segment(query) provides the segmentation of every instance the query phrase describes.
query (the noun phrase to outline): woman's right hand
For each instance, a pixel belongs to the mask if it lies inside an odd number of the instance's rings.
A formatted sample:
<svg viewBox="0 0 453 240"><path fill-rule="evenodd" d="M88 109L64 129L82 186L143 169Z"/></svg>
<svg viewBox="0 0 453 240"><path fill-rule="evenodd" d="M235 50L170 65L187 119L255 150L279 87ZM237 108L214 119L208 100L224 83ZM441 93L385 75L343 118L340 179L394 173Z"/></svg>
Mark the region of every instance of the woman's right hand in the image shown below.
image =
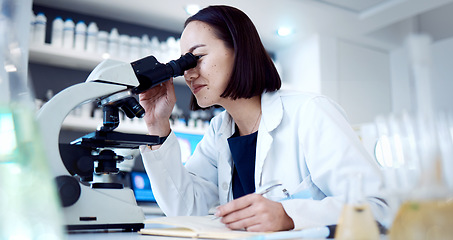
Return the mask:
<svg viewBox="0 0 453 240"><path fill-rule="evenodd" d="M158 136L162 137L170 135L170 126L169 119L176 102L176 98L175 93L173 82L173 77L171 79L146 91L139 94L140 105L144 108L145 112L144 120L145 120L148 130L149 134Z"/></svg>

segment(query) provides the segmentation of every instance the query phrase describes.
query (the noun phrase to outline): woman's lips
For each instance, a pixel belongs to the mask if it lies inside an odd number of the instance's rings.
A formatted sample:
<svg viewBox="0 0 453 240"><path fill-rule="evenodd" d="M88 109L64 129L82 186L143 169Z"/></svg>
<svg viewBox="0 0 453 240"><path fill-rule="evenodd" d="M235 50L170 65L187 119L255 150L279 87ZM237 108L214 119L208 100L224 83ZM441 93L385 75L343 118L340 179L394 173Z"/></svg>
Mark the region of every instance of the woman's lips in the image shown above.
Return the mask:
<svg viewBox="0 0 453 240"><path fill-rule="evenodd" d="M200 90L206 86L207 85L194 85L193 84L192 89L193 94L197 94Z"/></svg>

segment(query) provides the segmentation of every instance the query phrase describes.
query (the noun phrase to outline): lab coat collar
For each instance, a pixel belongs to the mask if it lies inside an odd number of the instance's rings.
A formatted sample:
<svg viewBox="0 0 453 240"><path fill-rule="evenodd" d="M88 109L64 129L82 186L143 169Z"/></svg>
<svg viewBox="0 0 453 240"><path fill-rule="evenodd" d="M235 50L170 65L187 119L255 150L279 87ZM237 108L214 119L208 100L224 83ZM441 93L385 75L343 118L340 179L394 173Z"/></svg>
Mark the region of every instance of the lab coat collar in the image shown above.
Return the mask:
<svg viewBox="0 0 453 240"><path fill-rule="evenodd" d="M229 137L231 137L235 130L235 124L233 119L229 113L225 111L223 111L219 117L221 117L222 121L221 125L219 129L219 140L223 143L219 145L221 149L219 149L221 154L226 157L227 157L229 156L230 157L226 159L230 159L229 163L230 167L232 167L231 154L229 147L227 143Z"/></svg>
<svg viewBox="0 0 453 240"><path fill-rule="evenodd" d="M261 95L261 100L262 120L260 121L266 126L263 129L261 123L259 130L264 130L270 132L276 128L281 122L283 115L283 110L281 98L278 90L273 92L266 92ZM222 123L219 130L220 135L224 135L226 138L231 137L235 130L235 125L234 121L231 116L228 112L224 111L222 116Z"/></svg>
<svg viewBox="0 0 453 240"><path fill-rule="evenodd" d="M270 132L274 130L281 123L283 115L283 109L281 100L279 92L275 91L276 92L263 93L261 97L261 103L262 117L259 128L258 133L256 154L255 171L255 186L256 188L260 187L263 183L262 174L265 161L271 146L273 142L273 138Z"/></svg>
<svg viewBox="0 0 453 240"><path fill-rule="evenodd" d="M218 164L220 169L224 169L225 170L219 173L219 184L222 184L219 192L219 196L220 204L224 204L233 199L232 190L232 179L233 163L231 154L227 140L234 132L235 125L231 115L224 110L219 117L222 119L217 140L219 149L219 160ZM224 188L225 185L227 189Z"/></svg>
<svg viewBox="0 0 453 240"><path fill-rule="evenodd" d="M221 112L222 116L220 116L222 119L222 123L219 129L219 135L225 138L229 138L234 133L235 129L235 124L233 119L229 113L225 111Z"/></svg>
<svg viewBox="0 0 453 240"><path fill-rule="evenodd" d="M262 94L261 99L262 117L263 115L262 123L264 123L266 131L269 132L273 131L277 126L281 123L283 115L283 110L281 98L279 91L275 91L273 92L266 92ZM260 127L261 129L261 125L260 123Z"/></svg>

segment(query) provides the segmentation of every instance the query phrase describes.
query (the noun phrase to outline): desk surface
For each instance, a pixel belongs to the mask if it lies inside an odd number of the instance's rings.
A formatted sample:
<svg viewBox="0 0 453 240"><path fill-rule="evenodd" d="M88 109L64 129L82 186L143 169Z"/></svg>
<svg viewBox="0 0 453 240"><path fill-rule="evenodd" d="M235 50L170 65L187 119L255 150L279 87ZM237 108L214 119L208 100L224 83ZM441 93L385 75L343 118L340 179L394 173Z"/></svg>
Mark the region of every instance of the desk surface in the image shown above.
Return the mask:
<svg viewBox="0 0 453 240"><path fill-rule="evenodd" d="M191 238L185 238L167 237L163 237L147 235L142 235L136 232L95 232L97 233L90 232L92 233L86 232L88 233L72 233L68 235L67 240L123 240L191 240ZM312 240L317 240L315 239L311 239ZM306 240L310 240L310 239L306 239Z"/></svg>
<svg viewBox="0 0 453 240"><path fill-rule="evenodd" d="M67 240L124 240L182 240L186 239L190 240L192 238L183 238L167 237L163 237L146 235L142 235L136 232L88 232L86 233L74 233L68 234ZM386 240L389 239L385 236L381 236L381 240ZM313 240L317 240L315 239L310 239ZM305 240L311 240L307 239Z"/></svg>
<svg viewBox="0 0 453 240"><path fill-rule="evenodd" d="M143 235L136 232L109 231L99 230L100 231L93 230L95 231L90 231L72 232L67 235L67 240L183 240L187 239L190 240L190 238L162 237L159 236ZM142 206L146 215L146 218L162 217L164 215L159 208L154 204ZM152 224L150 224L144 227L159 227ZM381 235L381 240L387 240L387 237ZM316 240L315 238L311 240Z"/></svg>
<svg viewBox="0 0 453 240"><path fill-rule="evenodd" d="M175 239L180 240L185 238L181 238L163 237L146 235L142 235L136 232L85 232L81 233L71 233L67 235L67 240L170 240Z"/></svg>

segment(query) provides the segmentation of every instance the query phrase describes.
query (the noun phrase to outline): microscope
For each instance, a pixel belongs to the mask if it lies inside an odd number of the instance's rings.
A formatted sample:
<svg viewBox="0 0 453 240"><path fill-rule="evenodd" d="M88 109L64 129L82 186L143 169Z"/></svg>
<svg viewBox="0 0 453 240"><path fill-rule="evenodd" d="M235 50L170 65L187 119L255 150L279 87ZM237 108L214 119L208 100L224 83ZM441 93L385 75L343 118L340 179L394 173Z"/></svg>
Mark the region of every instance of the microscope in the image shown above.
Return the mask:
<svg viewBox="0 0 453 240"><path fill-rule="evenodd" d="M117 164L123 161L124 157L115 153L114 149L135 149L142 145L153 145L160 144L164 141L158 136L122 133L114 131L119 125L119 111L123 111L126 116L131 118L144 116L144 110L137 100L136 95L174 77L183 75L184 71L196 66L198 57L188 53L166 64L159 63L155 57L149 56L131 63L124 62L108 59L100 63L90 74L85 82L68 87L57 94L40 109L37 116L41 128L52 173L55 177L58 192L63 208L63 215L68 231L95 229L121 229L127 231L137 231L144 227L144 213L137 203L131 189L125 188L120 183L100 182L93 183L93 174L115 174L119 172ZM103 109L103 125L97 130L79 138L68 144L59 142L60 127L67 116L76 106L92 102Z"/></svg>

